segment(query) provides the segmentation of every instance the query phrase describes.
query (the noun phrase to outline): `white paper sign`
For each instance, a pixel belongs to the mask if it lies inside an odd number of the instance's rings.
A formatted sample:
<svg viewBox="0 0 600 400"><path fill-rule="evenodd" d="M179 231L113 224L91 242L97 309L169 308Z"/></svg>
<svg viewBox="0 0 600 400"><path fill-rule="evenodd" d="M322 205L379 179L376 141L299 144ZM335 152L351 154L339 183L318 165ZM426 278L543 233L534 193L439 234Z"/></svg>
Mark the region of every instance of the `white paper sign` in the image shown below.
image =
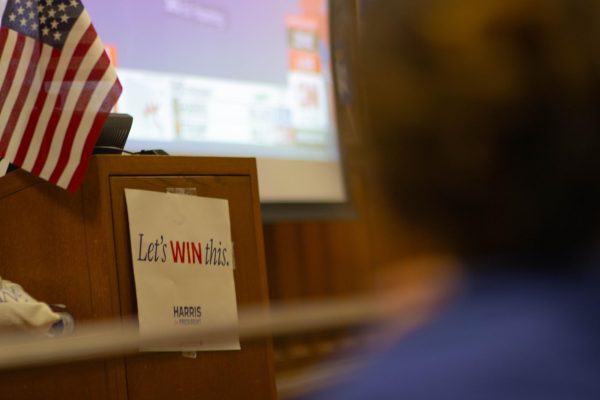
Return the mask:
<svg viewBox="0 0 600 400"><path fill-rule="evenodd" d="M186 195L127 189L125 191L128 212L132 255L137 299L140 333L143 339L146 333L175 329L183 332L191 327L237 324L237 309L233 270L233 251L231 237L228 201ZM238 333L218 337L201 338L193 343L176 343L158 348L143 347L143 351L191 351L240 350Z"/></svg>

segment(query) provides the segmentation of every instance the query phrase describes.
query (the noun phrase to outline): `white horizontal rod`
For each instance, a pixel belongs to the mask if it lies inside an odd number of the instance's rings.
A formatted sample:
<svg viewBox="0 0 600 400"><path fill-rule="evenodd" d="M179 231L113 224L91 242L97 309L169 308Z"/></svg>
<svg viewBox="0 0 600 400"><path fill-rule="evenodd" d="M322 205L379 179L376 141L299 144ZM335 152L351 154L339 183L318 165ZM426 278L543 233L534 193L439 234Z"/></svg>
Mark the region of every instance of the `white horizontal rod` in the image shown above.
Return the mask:
<svg viewBox="0 0 600 400"><path fill-rule="evenodd" d="M239 316L237 324L192 327L184 332L172 330L165 330L149 332L140 338L137 320L118 320L102 322L91 322L79 324L73 334L54 338L42 338L26 334L6 336L0 336L0 370L11 369L111 357L138 353L140 347L159 346L183 340L187 342L199 338L216 337L233 332L238 332L240 339L246 340L332 329L370 323L382 318L385 314L375 299L369 298L348 300L334 300L273 307L269 308L265 306L240 309Z"/></svg>
<svg viewBox="0 0 600 400"><path fill-rule="evenodd" d="M401 295L396 290L384 291L370 297L358 297L342 300L324 300L291 304L248 306L239 310L237 323L206 326L195 326L185 330L165 329L146 332L141 338L136 318L100 322L92 321L78 324L73 334L51 338L42 338L28 334L0 336L0 370L12 369L96 359L135 354L143 347L158 347L184 341L188 343L237 333L241 341L327 330L374 323L388 323L390 328L398 333L420 324L437 306L440 299L439 291L432 285L425 287L415 286L403 289Z"/></svg>

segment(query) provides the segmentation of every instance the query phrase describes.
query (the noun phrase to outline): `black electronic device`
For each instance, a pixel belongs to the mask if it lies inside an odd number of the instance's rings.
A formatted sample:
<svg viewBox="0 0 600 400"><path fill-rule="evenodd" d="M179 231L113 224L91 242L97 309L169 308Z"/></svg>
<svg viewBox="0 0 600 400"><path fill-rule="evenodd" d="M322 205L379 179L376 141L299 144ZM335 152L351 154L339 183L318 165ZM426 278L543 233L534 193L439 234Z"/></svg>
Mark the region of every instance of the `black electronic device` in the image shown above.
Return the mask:
<svg viewBox="0 0 600 400"><path fill-rule="evenodd" d="M123 152L133 121L132 116L128 114L116 113L109 114L94 148L93 154L120 154Z"/></svg>

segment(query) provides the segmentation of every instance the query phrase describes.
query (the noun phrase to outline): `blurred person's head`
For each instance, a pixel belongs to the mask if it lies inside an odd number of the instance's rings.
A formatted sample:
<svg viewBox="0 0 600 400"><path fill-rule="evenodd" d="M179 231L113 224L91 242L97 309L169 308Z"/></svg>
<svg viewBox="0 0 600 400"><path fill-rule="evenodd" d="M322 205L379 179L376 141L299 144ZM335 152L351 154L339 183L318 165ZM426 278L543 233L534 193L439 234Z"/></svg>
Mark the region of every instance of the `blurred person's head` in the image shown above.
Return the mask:
<svg viewBox="0 0 600 400"><path fill-rule="evenodd" d="M548 262L562 262L591 248L597 237L600 224L600 0L370 0L366 3L361 56L368 119L366 136L373 160L391 204L408 225L426 231L458 256L472 261L491 258L518 260L550 267Z"/></svg>

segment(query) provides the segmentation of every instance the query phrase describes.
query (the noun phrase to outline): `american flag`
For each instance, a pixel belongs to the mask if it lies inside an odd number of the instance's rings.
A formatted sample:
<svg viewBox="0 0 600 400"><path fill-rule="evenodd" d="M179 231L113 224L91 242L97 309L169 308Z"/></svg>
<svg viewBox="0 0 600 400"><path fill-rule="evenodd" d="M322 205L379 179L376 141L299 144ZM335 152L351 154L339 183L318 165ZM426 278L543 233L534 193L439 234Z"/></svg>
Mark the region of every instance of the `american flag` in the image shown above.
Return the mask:
<svg viewBox="0 0 600 400"><path fill-rule="evenodd" d="M72 191L82 182L93 148L108 114L116 102L122 90L119 81L101 42L80 0L7 0L2 19L0 33L0 157L52 183Z"/></svg>

